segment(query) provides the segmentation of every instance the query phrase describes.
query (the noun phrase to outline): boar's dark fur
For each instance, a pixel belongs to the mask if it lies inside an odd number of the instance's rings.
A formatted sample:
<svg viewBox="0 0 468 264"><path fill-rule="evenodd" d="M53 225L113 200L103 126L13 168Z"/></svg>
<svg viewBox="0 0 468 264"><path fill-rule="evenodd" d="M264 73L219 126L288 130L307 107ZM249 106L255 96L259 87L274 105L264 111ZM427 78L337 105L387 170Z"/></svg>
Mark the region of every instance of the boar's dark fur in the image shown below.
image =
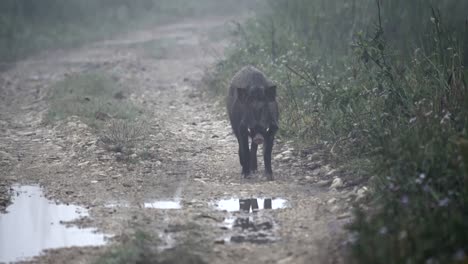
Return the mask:
<svg viewBox="0 0 468 264"><path fill-rule="evenodd" d="M265 174L268 180L273 180L273 174L271 166L271 156L274 138L275 134L278 129L278 120L279 114L276 99L276 85L272 82L259 70L252 66L246 66L234 75L230 85L226 102L229 117L233 131L239 143L239 158L244 177L248 177L250 173L257 170L257 151L258 145L264 143L263 150L264 158ZM253 140L249 150L249 136Z"/></svg>

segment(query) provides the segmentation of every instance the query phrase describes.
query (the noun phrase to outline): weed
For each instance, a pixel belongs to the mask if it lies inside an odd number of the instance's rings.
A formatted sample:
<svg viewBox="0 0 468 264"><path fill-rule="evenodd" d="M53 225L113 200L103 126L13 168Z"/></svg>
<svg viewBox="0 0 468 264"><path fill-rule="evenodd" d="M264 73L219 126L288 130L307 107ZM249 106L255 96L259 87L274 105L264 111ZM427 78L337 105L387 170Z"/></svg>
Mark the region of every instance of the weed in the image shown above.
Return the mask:
<svg viewBox="0 0 468 264"><path fill-rule="evenodd" d="M100 141L104 143L107 149L111 151L120 152L124 153L133 148L134 148L137 143L145 140L148 134L148 126L145 122L141 121L133 121L114 119L109 121L104 131L100 137Z"/></svg>
<svg viewBox="0 0 468 264"><path fill-rule="evenodd" d="M280 0L267 2L267 6L246 24L238 26L236 46L229 51L226 58L216 66L213 76L207 82L213 94L225 95L230 76L245 64L254 64L277 82L281 116L280 134L287 139L294 139L302 145L322 144L340 162L351 168L356 164L365 164L357 169L366 176L375 175L368 183L371 188L369 210L357 209L356 220L348 227L353 237L351 245L353 260L357 263L442 263L466 260L468 220L465 150L464 143L468 137L468 77L466 69L468 49L465 24L466 16L458 5L468 8L468 3L456 1L351 1L348 5L337 1Z"/></svg>
<svg viewBox="0 0 468 264"><path fill-rule="evenodd" d="M91 74L81 74L68 77L64 80L57 83L50 89L49 102L49 109L44 118L45 123L49 123L63 119L69 116L78 116L86 123L94 128L99 128L107 121L112 118L128 120L132 120L139 116L142 111L128 101L120 99L114 95L122 91L118 84L104 74L95 73Z"/></svg>

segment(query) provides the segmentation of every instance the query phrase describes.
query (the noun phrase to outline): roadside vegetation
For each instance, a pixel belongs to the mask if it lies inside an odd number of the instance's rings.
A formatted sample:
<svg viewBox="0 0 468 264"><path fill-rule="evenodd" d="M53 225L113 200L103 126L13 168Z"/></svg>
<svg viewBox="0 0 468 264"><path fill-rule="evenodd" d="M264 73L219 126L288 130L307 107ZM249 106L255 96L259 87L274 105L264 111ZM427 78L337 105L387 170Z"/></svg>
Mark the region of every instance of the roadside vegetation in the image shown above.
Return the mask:
<svg viewBox="0 0 468 264"><path fill-rule="evenodd" d="M252 64L264 71L280 85L281 135L305 146L322 145L339 162L348 168L357 168L371 188L367 203L356 206L356 217L348 227L350 236L350 250L354 263L460 263L468 260L468 68L468 2L456 0L438 1L417 0L413 1L397 0L390 1L360 0L349 1L325 0L266 0L258 9L256 16L236 28L233 32L236 42L224 59L215 66L214 73L207 80L212 93L223 97L231 77L243 65Z"/></svg>
<svg viewBox="0 0 468 264"><path fill-rule="evenodd" d="M241 5L249 2L203 0L197 1L175 0L75 0L64 1L52 0L35 1L25 0L5 0L0 2L0 63L3 68L12 62L43 50L58 48L74 47L90 41L108 39L118 33L135 29L144 25L154 25L187 18L215 13L220 15L231 13L235 10L240 10Z"/></svg>
<svg viewBox="0 0 468 264"><path fill-rule="evenodd" d="M134 120L141 114L142 110L130 102L123 94L127 91L103 72L97 72L93 73L87 73L69 76L55 84L49 89L49 109L43 120L48 123L64 119L70 116L78 116L88 125L97 129L103 127L104 123L112 118L127 120Z"/></svg>
<svg viewBox="0 0 468 264"><path fill-rule="evenodd" d="M158 239L155 238L145 231L138 230L133 234L124 237L122 242L112 247L104 254L95 261L95 264L115 264L138 263L171 264L203 264L208 263L203 259L202 254L194 253L198 251L205 252L209 249L202 245L198 245L189 239L183 241L174 248L167 249L162 252L158 247L162 242Z"/></svg>

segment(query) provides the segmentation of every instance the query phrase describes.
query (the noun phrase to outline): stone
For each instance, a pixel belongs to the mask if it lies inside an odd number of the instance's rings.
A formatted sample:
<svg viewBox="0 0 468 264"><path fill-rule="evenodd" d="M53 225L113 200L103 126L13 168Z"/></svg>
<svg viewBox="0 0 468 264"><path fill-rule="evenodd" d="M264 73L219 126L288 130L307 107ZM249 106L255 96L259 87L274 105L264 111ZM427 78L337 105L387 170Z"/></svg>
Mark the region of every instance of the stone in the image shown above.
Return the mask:
<svg viewBox="0 0 468 264"><path fill-rule="evenodd" d="M318 181L317 184L319 187L325 187L329 185L330 185L331 181L329 180L320 180L322 181Z"/></svg>
<svg viewBox="0 0 468 264"><path fill-rule="evenodd" d="M365 186L357 190L356 194L357 194L356 200L358 201L362 199L364 199L368 192L367 186L366 188Z"/></svg>
<svg viewBox="0 0 468 264"><path fill-rule="evenodd" d="M274 158L274 160L281 160L283 157L283 155L281 154L277 154Z"/></svg>
<svg viewBox="0 0 468 264"><path fill-rule="evenodd" d="M343 186L343 180L342 182L341 178L335 178L332 182L331 187L330 185L330 189L334 189L339 188Z"/></svg>

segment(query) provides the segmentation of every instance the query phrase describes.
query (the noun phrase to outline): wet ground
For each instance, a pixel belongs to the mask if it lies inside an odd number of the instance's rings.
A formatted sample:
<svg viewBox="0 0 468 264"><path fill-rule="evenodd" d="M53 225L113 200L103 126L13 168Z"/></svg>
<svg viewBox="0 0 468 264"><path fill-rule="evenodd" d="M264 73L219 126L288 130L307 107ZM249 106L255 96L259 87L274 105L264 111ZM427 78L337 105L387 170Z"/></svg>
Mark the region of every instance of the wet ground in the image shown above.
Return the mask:
<svg viewBox="0 0 468 264"><path fill-rule="evenodd" d="M66 227L66 222L71 222L83 217L88 217L88 211L83 207L72 205L58 204L45 198L40 187L32 185L30 186L13 186L12 205L7 208L7 213L0 215L0 258L0 262L7 262L31 259L36 256L41 254L42 250L76 246L101 246L106 244L106 240L109 236L97 232L96 228L80 228L74 225Z"/></svg>
<svg viewBox="0 0 468 264"><path fill-rule="evenodd" d="M0 216L1 229L9 221L34 219L34 223L24 223L24 233L34 233L26 227L39 223L34 215L14 216L20 206L25 214L41 214L40 219L53 224L66 239L56 243L39 235L30 237L31 250L23 247L28 256L37 255L42 248L71 247L49 250L31 261L39 263L92 263L112 246L121 243L137 229L160 238L159 250L178 250L188 243L195 246L188 248L208 263L338 263L341 258L337 251L343 242L342 227L350 218L349 203L355 199L357 190L345 189L339 175L345 173L330 165L315 152L304 153L280 139L273 149L275 181L269 183L260 173L247 180L241 179L236 140L232 133L222 106L204 93L202 77L220 57L230 40L223 38L213 39L214 32L227 31L229 18L211 17L172 24L135 32L117 39L93 44L74 50L49 52L20 63L0 75L0 211L10 211ZM98 70L114 77L126 90L125 97L144 109L150 129L149 134L128 159L122 159L122 154L107 150L99 144L99 136L76 116L53 124L43 124L43 116L48 109L47 94L51 85L71 75ZM23 252L12 251L11 244L2 242L23 237L17 229L7 228L11 233L2 236L1 259L19 258ZM150 55L146 50L148 45L159 40L171 40L160 53ZM78 214L54 218L54 212L48 207ZM43 186L44 197L38 196L36 187L17 187L10 192L11 186L32 186ZM100 247L90 246L75 239L76 233ZM14 193L25 193L23 188L32 196L25 200ZM35 196L44 207L27 202ZM41 232L50 229L42 222ZM113 237L103 241L103 233ZM60 221L73 221L65 227ZM56 208L50 201L58 203Z"/></svg>

